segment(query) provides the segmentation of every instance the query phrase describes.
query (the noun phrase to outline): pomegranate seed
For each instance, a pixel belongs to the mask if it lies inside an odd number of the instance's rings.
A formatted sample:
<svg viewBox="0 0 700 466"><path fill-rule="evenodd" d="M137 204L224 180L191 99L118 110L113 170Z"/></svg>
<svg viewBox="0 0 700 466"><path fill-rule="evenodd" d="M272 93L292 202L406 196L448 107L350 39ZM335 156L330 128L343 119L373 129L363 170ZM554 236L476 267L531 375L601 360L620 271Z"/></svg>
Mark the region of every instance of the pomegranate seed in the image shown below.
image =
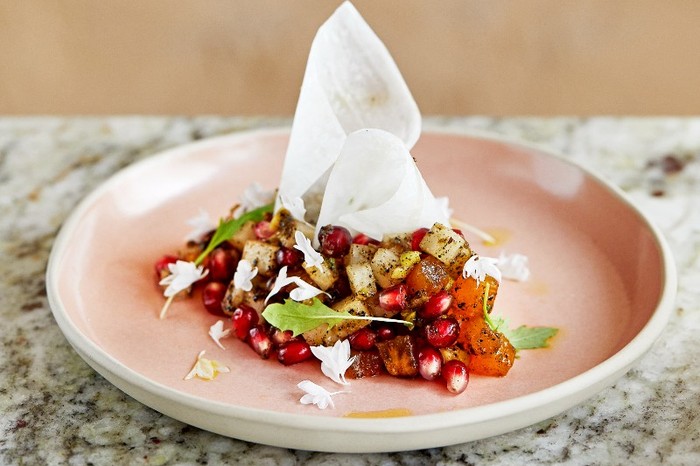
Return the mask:
<svg viewBox="0 0 700 466"><path fill-rule="evenodd" d="M158 282L164 278L170 273L168 267L169 264L173 264L178 260L178 256L168 255L163 255L154 265L156 276Z"/></svg>
<svg viewBox="0 0 700 466"><path fill-rule="evenodd" d="M208 275L210 280L215 281L227 282L231 280L235 271L236 261L232 254L228 251L222 248L216 248L208 255L206 267L209 271Z"/></svg>
<svg viewBox="0 0 700 466"><path fill-rule="evenodd" d="M451 318L437 319L429 323L425 327L425 335L427 340L430 345L436 348L444 348L453 345L457 340L459 333L459 325L455 319L450 317Z"/></svg>
<svg viewBox="0 0 700 466"><path fill-rule="evenodd" d="M427 346L419 350L418 361L418 367L420 375L427 380L434 380L440 375L442 367L442 359L441 354L437 349Z"/></svg>
<svg viewBox="0 0 700 466"><path fill-rule="evenodd" d="M351 234L346 228L338 226L326 225L321 228L318 235L320 243L321 253L327 256L334 257L342 257L348 253L352 240Z"/></svg>
<svg viewBox="0 0 700 466"><path fill-rule="evenodd" d="M372 329L367 327L363 327L358 330L349 336L350 346L354 349L360 351L366 351L372 349L375 345L377 338L377 333Z"/></svg>
<svg viewBox="0 0 700 466"><path fill-rule="evenodd" d="M460 394L466 390L469 380L469 374L467 366L462 362L458 360L452 360L445 363L442 368L442 376L445 380L448 391L454 394Z"/></svg>
<svg viewBox="0 0 700 466"><path fill-rule="evenodd" d="M276 256L276 261L280 267L285 266L291 267L302 263L303 255L299 250L291 248L282 247L277 251Z"/></svg>
<svg viewBox="0 0 700 466"><path fill-rule="evenodd" d="M236 335L239 339L244 340L248 337L251 328L257 325L259 318L258 314L252 307L242 304L234 311L234 312L231 318L232 322L232 327Z"/></svg>
<svg viewBox="0 0 700 466"><path fill-rule="evenodd" d="M366 245L372 244L373 245L377 245L381 242L377 240L370 237L363 233L360 233L354 237L352 242L355 244Z"/></svg>
<svg viewBox="0 0 700 466"><path fill-rule="evenodd" d="M270 222L263 220L255 224L253 228L255 234L258 239L268 239L275 233L271 228Z"/></svg>
<svg viewBox="0 0 700 466"><path fill-rule="evenodd" d="M310 358L312 354L309 344L302 340L292 340L280 347L277 354L278 360L283 364L287 366L304 361Z"/></svg>
<svg viewBox="0 0 700 466"><path fill-rule="evenodd" d="M407 293L405 284L400 284L384 290L379 294L379 306L386 311L397 312L403 310L406 306L406 295Z"/></svg>
<svg viewBox="0 0 700 466"><path fill-rule="evenodd" d="M430 297L420 312L421 316L427 319L435 319L445 314L449 309L452 303L453 299L452 295L446 291L443 290Z"/></svg>
<svg viewBox="0 0 700 466"><path fill-rule="evenodd" d="M379 341L387 341L392 339L396 336L396 332L393 328L388 325L381 325L376 329L377 337Z"/></svg>
<svg viewBox="0 0 700 466"><path fill-rule="evenodd" d="M280 346L289 342L293 339L293 332L289 330L281 330L275 327L271 335L272 340L276 345Z"/></svg>
<svg viewBox="0 0 700 466"><path fill-rule="evenodd" d="M262 326L257 325L252 327L251 327L248 333L248 342L251 347L261 358L266 359L268 358L273 348L273 344L270 338L267 334Z"/></svg>
<svg viewBox="0 0 700 466"><path fill-rule="evenodd" d="M427 234L428 230L427 228L421 228L419 229L414 231L412 235L411 244L412 250L417 251L421 250L420 249L420 243L426 234Z"/></svg>
<svg viewBox="0 0 700 466"><path fill-rule="evenodd" d="M220 282L214 282L214 281L207 284L202 291L202 301L204 306L209 313L220 316L226 316L222 308L222 302L227 290L227 286Z"/></svg>

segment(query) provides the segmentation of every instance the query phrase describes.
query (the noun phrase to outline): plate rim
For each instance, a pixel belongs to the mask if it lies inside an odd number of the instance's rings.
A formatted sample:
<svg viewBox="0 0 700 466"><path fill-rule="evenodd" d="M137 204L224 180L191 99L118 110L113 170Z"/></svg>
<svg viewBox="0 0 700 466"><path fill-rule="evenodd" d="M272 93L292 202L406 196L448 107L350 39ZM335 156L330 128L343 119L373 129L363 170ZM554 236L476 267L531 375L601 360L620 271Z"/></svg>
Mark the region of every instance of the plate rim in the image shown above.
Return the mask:
<svg viewBox="0 0 700 466"><path fill-rule="evenodd" d="M406 422L406 417L361 419L344 417L321 417L310 414L281 413L266 409L254 408L215 401L184 393L151 379L129 368L105 351L79 330L69 317L59 294L57 282L58 270L75 227L92 205L115 183L164 159L181 158L191 152L219 146L239 139L270 136L290 135L290 126L245 130L179 145L157 152L114 173L80 201L62 224L53 244L46 269L46 286L49 305L56 321L65 337L81 358L118 388L145 405L162 412L132 393L103 373L101 368L127 384L167 400L204 413L238 420L260 422L278 427L313 430L318 430L320 419L324 429L346 434L369 434L386 433L407 434L469 426L522 414L547 405L557 405L556 411L540 418L536 416L519 427L530 425L558 414L588 398L621 376L650 349L666 327L674 307L677 284L677 273L672 253L665 238L657 226L630 199L621 189L606 180L594 171L542 145L482 130L434 128L425 129L422 134L453 136L486 140L501 143L536 152L574 166L611 193L640 219L651 234L661 256L663 281L660 296L655 309L646 323L630 341L611 356L586 371L553 386L524 395L493 403L450 411L409 416L413 422ZM360 448L347 451L365 452L372 451L392 451L392 449L366 449ZM197 425L205 429L228 435L213 428ZM467 442L481 437L463 439ZM582 391L581 385L589 389ZM164 413L176 418L172 413Z"/></svg>

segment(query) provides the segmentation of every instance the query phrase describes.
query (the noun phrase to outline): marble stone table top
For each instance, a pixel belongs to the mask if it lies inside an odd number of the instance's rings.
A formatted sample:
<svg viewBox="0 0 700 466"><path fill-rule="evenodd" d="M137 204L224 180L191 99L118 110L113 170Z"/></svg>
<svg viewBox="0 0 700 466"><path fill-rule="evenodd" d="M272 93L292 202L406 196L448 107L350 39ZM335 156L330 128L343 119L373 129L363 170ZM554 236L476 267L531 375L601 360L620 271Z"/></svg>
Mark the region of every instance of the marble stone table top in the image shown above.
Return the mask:
<svg viewBox="0 0 700 466"><path fill-rule="evenodd" d="M46 299L44 277L48 257L57 231L79 201L116 171L162 150L198 139L252 128L290 125L289 119L238 117L136 117L88 118L0 117L0 464L308 464L361 465L480 464L700 464L700 338L700 118L527 118L429 117L425 128L444 128L454 131L480 129L530 141L565 154L622 188L660 226L671 246L678 266L679 292L670 324L650 352L619 381L582 404L539 424L492 438L449 447L396 453L349 455L295 451L242 442L197 429L163 415L130 398L97 374L72 350L53 318Z"/></svg>

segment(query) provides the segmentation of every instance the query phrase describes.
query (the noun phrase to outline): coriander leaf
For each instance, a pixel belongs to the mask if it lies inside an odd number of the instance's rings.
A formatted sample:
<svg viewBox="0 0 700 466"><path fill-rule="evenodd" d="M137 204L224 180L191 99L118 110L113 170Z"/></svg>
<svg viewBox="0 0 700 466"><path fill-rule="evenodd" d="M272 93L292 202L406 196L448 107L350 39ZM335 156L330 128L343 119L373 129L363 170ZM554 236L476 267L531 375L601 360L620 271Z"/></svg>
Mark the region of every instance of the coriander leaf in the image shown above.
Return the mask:
<svg viewBox="0 0 700 466"><path fill-rule="evenodd" d="M505 328L501 331L508 339L515 348L517 350L545 348L549 346L548 341L558 333L558 329L550 327L529 327L522 325L513 330Z"/></svg>
<svg viewBox="0 0 700 466"><path fill-rule="evenodd" d="M344 311L342 312L336 311L326 306L315 297L311 305L302 304L289 299L285 300L284 305L279 303L268 305L262 314L263 318L272 325L282 330L291 330L294 336L313 329L326 323L330 329L345 319L358 317Z"/></svg>
<svg viewBox="0 0 700 466"><path fill-rule="evenodd" d="M195 261L196 266L201 264L208 254L212 252L217 246L231 238L244 224L250 221L259 221L263 219L265 215L273 210L273 204L271 203L245 213L238 218L225 221L221 220L216 230L204 251L199 255Z"/></svg>
<svg viewBox="0 0 700 466"><path fill-rule="evenodd" d="M262 317L270 324L282 330L291 330L294 336L316 328L324 324L331 328L345 320L358 320L391 322L404 324L412 328L413 324L405 320L368 316L353 315L346 311L337 311L325 305L317 298L313 298L312 304L308 305L288 299L282 304L277 303L268 305L262 313Z"/></svg>

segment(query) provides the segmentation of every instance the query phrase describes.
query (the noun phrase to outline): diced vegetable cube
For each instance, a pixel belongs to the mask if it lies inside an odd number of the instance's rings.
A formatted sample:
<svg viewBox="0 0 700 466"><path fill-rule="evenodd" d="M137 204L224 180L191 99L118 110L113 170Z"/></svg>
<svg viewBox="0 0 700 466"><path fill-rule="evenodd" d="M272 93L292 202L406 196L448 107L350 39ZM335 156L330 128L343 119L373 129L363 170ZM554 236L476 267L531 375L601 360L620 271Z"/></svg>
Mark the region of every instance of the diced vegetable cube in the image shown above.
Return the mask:
<svg viewBox="0 0 700 466"><path fill-rule="evenodd" d="M335 264L335 261L332 257L324 261L320 266L309 266L305 261L302 265L304 269L308 274L309 276L319 288L325 291L329 289L335 282L338 278L339 274Z"/></svg>
<svg viewBox="0 0 700 466"><path fill-rule="evenodd" d="M336 325L331 329L325 324L302 334L303 338L312 346L324 345L325 346L332 346L336 341L345 339L353 333L363 327L369 325L370 320L364 320L348 319ZM347 311L351 314L361 316L369 316L367 308L363 302L355 297L351 296L333 305L332 309L339 312Z"/></svg>
<svg viewBox="0 0 700 466"><path fill-rule="evenodd" d="M409 297L413 302L414 306L427 301L429 297L444 289L450 281L445 265L435 258L431 256L426 256L413 268L406 278L406 284Z"/></svg>
<svg viewBox="0 0 700 466"><path fill-rule="evenodd" d="M235 288L234 283L231 282L222 301L222 309L226 315L231 315L241 304L245 304L256 310L260 314L263 310L265 306L264 300L266 296L265 293L261 293L259 289L253 288L252 290L247 292L241 289Z"/></svg>
<svg viewBox="0 0 700 466"><path fill-rule="evenodd" d="M384 248L378 248L371 261L372 270L375 278L380 287L384 288L388 288L397 284L401 281L402 278L392 278L392 273L394 269L400 265L400 255L390 249Z"/></svg>
<svg viewBox="0 0 700 466"><path fill-rule="evenodd" d="M348 369L345 376L352 379L358 379L366 377L373 377L382 373L383 369L383 362L379 354L376 350L371 351L355 351L352 353L355 357L353 364Z"/></svg>
<svg viewBox="0 0 700 466"><path fill-rule="evenodd" d="M363 263L369 263L371 260L377 249L376 246L368 244L367 245L357 244L351 244L349 253L346 257L346 265L358 264Z"/></svg>
<svg viewBox="0 0 700 466"><path fill-rule="evenodd" d="M275 245L261 241L255 240L250 240L245 243L242 254L241 259L249 261L253 267L257 267L258 273L262 276L271 276L274 274L276 267L276 254L279 249L279 247Z"/></svg>
<svg viewBox="0 0 700 466"><path fill-rule="evenodd" d="M449 228L436 222L431 229L426 234L420 243L421 250L440 260L443 264L447 265L452 269L459 270L472 254L465 239L460 235Z"/></svg>
<svg viewBox="0 0 700 466"><path fill-rule="evenodd" d="M240 251L243 250L247 241L257 239L254 230L255 222L249 221L242 225L240 229L228 240L231 245Z"/></svg>
<svg viewBox="0 0 700 466"><path fill-rule="evenodd" d="M377 289L375 280L371 266L369 262L363 262L365 263L351 264L346 267L346 270L350 287L353 293L360 299L366 299L372 297L377 293Z"/></svg>
<svg viewBox="0 0 700 466"><path fill-rule="evenodd" d="M452 360L459 360L469 367L470 357L469 353L465 350L458 346L450 346L452 347L440 348L439 350L441 354L443 362L446 362Z"/></svg>
<svg viewBox="0 0 700 466"><path fill-rule="evenodd" d="M411 270L421 259L420 252L416 251L407 251L402 253L399 260L399 265L392 271L391 275L392 279L399 280L404 280Z"/></svg>
<svg viewBox="0 0 700 466"><path fill-rule="evenodd" d="M403 377L412 377L418 374L417 348L414 338L410 335L401 335L387 341L381 342L376 344L386 369L392 376Z"/></svg>

